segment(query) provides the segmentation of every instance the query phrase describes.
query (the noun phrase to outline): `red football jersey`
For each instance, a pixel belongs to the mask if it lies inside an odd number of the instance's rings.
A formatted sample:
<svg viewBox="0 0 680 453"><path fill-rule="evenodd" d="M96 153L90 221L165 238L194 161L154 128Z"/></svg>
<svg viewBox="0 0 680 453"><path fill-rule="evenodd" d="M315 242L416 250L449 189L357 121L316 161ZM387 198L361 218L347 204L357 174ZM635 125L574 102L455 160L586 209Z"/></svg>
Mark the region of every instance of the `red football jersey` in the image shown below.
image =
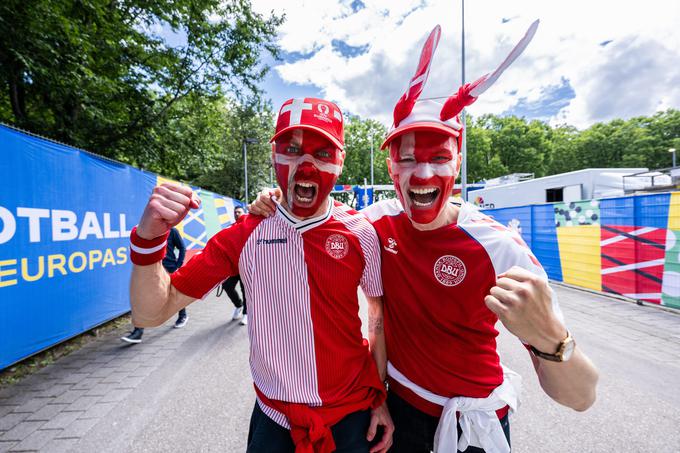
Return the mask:
<svg viewBox="0 0 680 453"><path fill-rule="evenodd" d="M469 204L462 205L457 222L431 231L420 231L414 228L398 200L385 200L370 206L362 211L373 223L382 244L382 270L384 289L386 343L389 361L412 382L436 394L446 397L462 396L478 398L486 397L503 382L503 374L497 350L495 325L499 318L484 305L484 299L500 274L517 265L548 279L541 266L518 234L494 221ZM392 380L391 389L419 409L434 416L441 416L441 407L427 401ZM553 307L561 318L559 309L553 300Z"/></svg>
<svg viewBox="0 0 680 453"><path fill-rule="evenodd" d="M363 340L358 309L357 287L361 286L366 295L377 297L382 295L379 243L376 232L364 216L335 201L322 216L300 221L279 207L275 215L268 218L244 215L244 220L221 231L210 240L204 250L171 276L173 285L182 293L195 298L202 298L229 275L241 274L248 300L248 330L250 341L250 364L255 385L269 399L312 406L332 405L340 402L362 382L368 381L364 373L373 372L377 385L381 386L377 373ZM282 426L289 427L285 415L259 402L265 413Z"/></svg>

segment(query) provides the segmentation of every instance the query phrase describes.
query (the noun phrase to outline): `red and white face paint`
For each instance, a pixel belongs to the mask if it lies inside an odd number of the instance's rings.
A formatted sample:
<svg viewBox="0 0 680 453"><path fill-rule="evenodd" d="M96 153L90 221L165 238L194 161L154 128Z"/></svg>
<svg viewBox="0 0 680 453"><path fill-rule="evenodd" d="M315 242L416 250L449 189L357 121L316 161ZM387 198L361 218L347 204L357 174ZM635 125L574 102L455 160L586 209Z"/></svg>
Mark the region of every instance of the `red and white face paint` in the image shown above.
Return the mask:
<svg viewBox="0 0 680 453"><path fill-rule="evenodd" d="M273 148L273 160L278 182L285 197L288 207L295 216L302 218L311 217L323 206L341 173L344 160L344 152L323 136L310 130L296 129L277 138Z"/></svg>
<svg viewBox="0 0 680 453"><path fill-rule="evenodd" d="M391 175L399 198L409 218L415 223L426 224L433 222L444 209L453 189L455 180L458 174L459 155L456 138L449 135L437 133L430 131L415 131L401 135L390 142Z"/></svg>

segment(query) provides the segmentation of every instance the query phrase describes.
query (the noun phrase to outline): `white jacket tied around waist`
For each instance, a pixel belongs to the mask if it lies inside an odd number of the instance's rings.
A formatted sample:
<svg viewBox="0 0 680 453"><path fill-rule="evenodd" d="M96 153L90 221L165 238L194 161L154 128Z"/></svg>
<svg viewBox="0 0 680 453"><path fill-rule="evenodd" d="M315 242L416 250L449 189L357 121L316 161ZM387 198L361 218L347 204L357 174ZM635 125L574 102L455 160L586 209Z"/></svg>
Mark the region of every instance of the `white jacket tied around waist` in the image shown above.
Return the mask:
<svg viewBox="0 0 680 453"><path fill-rule="evenodd" d="M443 407L443 411L436 432L434 442L434 453L448 453L465 450L469 446L475 446L484 449L486 453L510 453L510 448L499 420L495 411L509 405L509 414L515 412L519 404L519 395L521 391L521 376L507 368L503 367L504 382L485 398L454 397L450 398L437 395L419 386L411 381L388 362L388 375L403 386L408 388L421 398ZM460 413L460 423L462 434L458 440L456 412Z"/></svg>

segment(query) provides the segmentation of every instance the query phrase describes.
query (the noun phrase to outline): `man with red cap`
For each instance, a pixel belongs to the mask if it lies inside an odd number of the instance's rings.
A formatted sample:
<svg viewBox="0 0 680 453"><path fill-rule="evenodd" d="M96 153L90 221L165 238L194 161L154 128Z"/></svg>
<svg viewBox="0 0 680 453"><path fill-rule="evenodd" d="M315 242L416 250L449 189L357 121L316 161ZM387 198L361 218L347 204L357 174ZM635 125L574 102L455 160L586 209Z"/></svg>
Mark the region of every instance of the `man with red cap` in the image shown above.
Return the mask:
<svg viewBox="0 0 680 453"><path fill-rule="evenodd" d="M160 264L169 229L180 222L198 204L190 188L166 184L156 188L131 238L131 259L134 264L131 282L131 302L134 325L158 326L181 308L204 296L229 276L240 274L249 297L250 364L257 398L250 424L247 452L369 452L384 452L390 447L393 428L385 403L385 388L372 354L384 370L385 356L382 330L369 328L370 351L362 335L358 308L357 287L361 287L368 298L371 318L382 318L379 242L375 231L365 217L328 197L342 169L345 156L343 118L337 105L321 99L308 98L285 101L279 112L272 148L272 158L284 195L275 215L267 218L252 215L213 236L203 251L170 277ZM383 437L376 439L377 427L383 426Z"/></svg>
<svg viewBox="0 0 680 453"><path fill-rule="evenodd" d="M499 320L531 350L531 358L543 390L557 402L580 411L593 405L598 373L567 330L559 307L541 266L519 235L464 202L449 202L459 169L463 126L456 115L487 89L524 49L535 33L537 21L497 71L462 87L442 105L431 100L417 101L429 72L430 63L441 33L437 25L425 44L416 73L394 110L394 124L382 146L389 149L388 167L398 198L375 203L362 211L372 222L381 240L385 308L384 321L388 359L389 407L395 426L393 453L462 452L508 453L510 449L508 414L517 410L521 378L501 364L497 350L495 325ZM265 208L261 201L256 208Z"/></svg>

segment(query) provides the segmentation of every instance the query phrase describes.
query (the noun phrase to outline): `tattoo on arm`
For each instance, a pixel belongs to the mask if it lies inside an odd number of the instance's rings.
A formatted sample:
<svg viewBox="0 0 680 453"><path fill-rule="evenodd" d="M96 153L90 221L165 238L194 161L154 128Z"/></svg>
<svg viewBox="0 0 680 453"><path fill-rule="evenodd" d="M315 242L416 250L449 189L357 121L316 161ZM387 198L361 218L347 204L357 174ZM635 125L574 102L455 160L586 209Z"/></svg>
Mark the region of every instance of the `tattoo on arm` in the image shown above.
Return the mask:
<svg viewBox="0 0 680 453"><path fill-rule="evenodd" d="M383 332L383 319L382 317L378 318L373 318L369 317L368 324L368 331L371 332L376 333L378 334Z"/></svg>

